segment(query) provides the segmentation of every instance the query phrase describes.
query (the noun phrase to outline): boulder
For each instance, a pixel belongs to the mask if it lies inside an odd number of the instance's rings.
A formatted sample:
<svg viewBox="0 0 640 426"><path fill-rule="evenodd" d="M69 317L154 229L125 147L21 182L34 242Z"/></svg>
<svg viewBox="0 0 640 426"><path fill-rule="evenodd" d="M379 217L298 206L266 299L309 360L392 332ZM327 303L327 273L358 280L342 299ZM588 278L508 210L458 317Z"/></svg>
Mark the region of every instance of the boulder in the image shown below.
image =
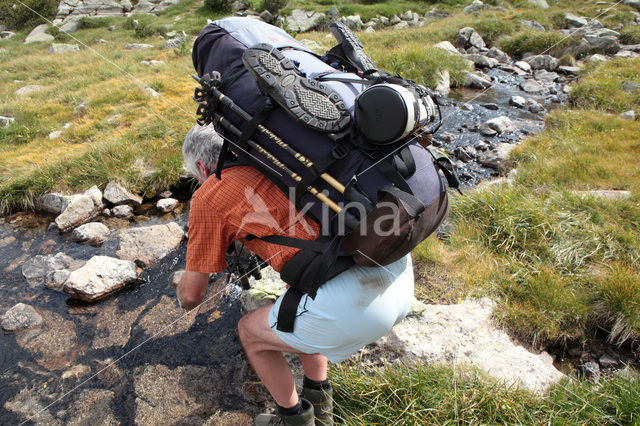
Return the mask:
<svg viewBox="0 0 640 426"><path fill-rule="evenodd" d="M508 63L511 59L508 54L495 47L492 47L487 53L487 57L495 59L503 63Z"/></svg>
<svg viewBox="0 0 640 426"><path fill-rule="evenodd" d="M395 30L400 30L405 29L409 27L409 25L406 21L402 21L398 23L392 26L394 27L391 27Z"/></svg>
<svg viewBox="0 0 640 426"><path fill-rule="evenodd" d="M154 46L149 44L133 43L131 43L124 46L125 51L126 50L138 50L151 48Z"/></svg>
<svg viewBox="0 0 640 426"><path fill-rule="evenodd" d="M450 75L448 70L442 70L442 69L438 71L437 78L437 84L434 90L435 93L440 96L445 97L449 94L450 90Z"/></svg>
<svg viewBox="0 0 640 426"><path fill-rule="evenodd" d="M564 15L565 24L567 25L567 28L580 27L587 26L588 22L587 18L583 17L580 17L572 13L568 12Z"/></svg>
<svg viewBox="0 0 640 426"><path fill-rule="evenodd" d="M528 57L523 60L530 65L532 69L536 70L537 69L544 69L548 71L554 71L558 66L558 60L550 55L536 55Z"/></svg>
<svg viewBox="0 0 640 426"><path fill-rule="evenodd" d="M61 252L60 252L53 256L37 255L27 260L22 266L22 274L30 285L33 286L41 284L46 282L47 277L56 271L65 270L71 267L74 262L72 258Z"/></svg>
<svg viewBox="0 0 640 426"><path fill-rule="evenodd" d="M453 45L451 42L447 41L442 41L432 46L435 48L441 49L446 51L454 55L460 56L461 54Z"/></svg>
<svg viewBox="0 0 640 426"><path fill-rule="evenodd" d="M68 229L81 224L87 221L99 213L103 207L101 194L99 189L94 186L82 194L72 196L70 201L60 215L56 217L55 222L58 227L62 232Z"/></svg>
<svg viewBox="0 0 640 426"><path fill-rule="evenodd" d="M232 12L237 12L244 11L250 8L250 4L247 1L243 0L235 0L232 4L231 8Z"/></svg>
<svg viewBox="0 0 640 426"><path fill-rule="evenodd" d="M402 13L399 17L400 19L405 21L409 21L413 20L413 14L411 10L407 10L406 12Z"/></svg>
<svg viewBox="0 0 640 426"><path fill-rule="evenodd" d="M14 92L14 94L18 97L22 97L44 90L44 87L40 85L28 85L22 87Z"/></svg>
<svg viewBox="0 0 640 426"><path fill-rule="evenodd" d="M137 278L136 266L134 262L112 258L105 256L94 256L82 267L72 272L64 285L64 292L75 298L87 301L93 301L98 300L123 287L130 283L134 282Z"/></svg>
<svg viewBox="0 0 640 426"><path fill-rule="evenodd" d="M3 40L7 40L15 36L15 33L10 31L9 31L4 30L0 31L0 39Z"/></svg>
<svg viewBox="0 0 640 426"><path fill-rule="evenodd" d="M528 100L527 108L530 112L540 114L540 113L544 113L546 112L545 108L541 104L536 101L532 99Z"/></svg>
<svg viewBox="0 0 640 426"><path fill-rule="evenodd" d="M288 27L290 31L303 32L311 31L319 26L325 19L326 15L322 13L310 11L305 11L298 9L293 9L291 15L287 19Z"/></svg>
<svg viewBox="0 0 640 426"><path fill-rule="evenodd" d="M549 5L546 0L527 0L530 5L543 9L545 9L549 8Z"/></svg>
<svg viewBox="0 0 640 426"><path fill-rule="evenodd" d="M44 323L44 321L40 314L31 306L21 303L15 305L4 314L1 319L1 326L4 331L10 332L14 332L41 327Z"/></svg>
<svg viewBox="0 0 640 426"><path fill-rule="evenodd" d="M66 208L70 201L71 197L56 193L49 193L37 198L36 203L36 208L40 211L45 212L50 214L59 215Z"/></svg>
<svg viewBox="0 0 640 426"><path fill-rule="evenodd" d="M333 19L339 15L339 11L336 7L335 5L332 5L330 9L328 10L327 15L330 19Z"/></svg>
<svg viewBox="0 0 640 426"><path fill-rule="evenodd" d="M501 116L490 119L484 123L489 128L494 130L500 134L509 133L516 131L517 129L509 118L505 116Z"/></svg>
<svg viewBox="0 0 640 426"><path fill-rule="evenodd" d="M558 74L554 72L550 72L543 69L539 69L541 70L536 70L533 74L535 80L548 83L552 83L558 80L559 79L559 75Z"/></svg>
<svg viewBox="0 0 640 426"><path fill-rule="evenodd" d="M250 289L242 292L241 299L240 297L243 312L250 312L260 307L274 302L286 289L286 284L281 279L279 274L270 267L262 268L262 277L259 281L252 277L250 279Z"/></svg>
<svg viewBox="0 0 640 426"><path fill-rule="evenodd" d="M65 22L59 27L58 28L59 32L67 34L69 34L77 32L80 26L79 21L79 19L70 19Z"/></svg>
<svg viewBox="0 0 640 426"><path fill-rule="evenodd" d="M361 19L360 15L352 15L344 18L344 23L351 29L355 31L359 31L362 30L363 25L364 25Z"/></svg>
<svg viewBox="0 0 640 426"><path fill-rule="evenodd" d="M534 80L529 79L522 81L519 85L520 89L527 93L535 94L539 94L545 92L546 90L542 85Z"/></svg>
<svg viewBox="0 0 640 426"><path fill-rule="evenodd" d="M73 240L80 243L87 243L91 245L98 246L102 244L105 240L110 231L103 223L97 222L92 222L80 226L72 231L72 236Z"/></svg>
<svg viewBox="0 0 640 426"><path fill-rule="evenodd" d="M11 117L0 116L0 127L4 128L7 127L15 122L15 118Z"/></svg>
<svg viewBox="0 0 640 426"><path fill-rule="evenodd" d="M518 68L527 73L532 71L532 67L527 62L523 61L516 61L514 65Z"/></svg>
<svg viewBox="0 0 640 426"><path fill-rule="evenodd" d="M128 219L132 217L133 215L133 207L129 205L118 205L120 206L115 206L112 210L111 208L111 213L114 217L124 219Z"/></svg>
<svg viewBox="0 0 640 426"><path fill-rule="evenodd" d="M389 23L391 25L395 25L401 22L400 18L396 15L394 15L390 18Z"/></svg>
<svg viewBox="0 0 640 426"><path fill-rule="evenodd" d="M498 64L498 60L493 58L488 57L480 54L464 54L464 58L469 60L473 62L476 67L488 68L492 68Z"/></svg>
<svg viewBox="0 0 640 426"><path fill-rule="evenodd" d="M143 198L130 192L120 184L115 181L110 181L105 188L103 195L104 199L115 205L130 204L136 206L140 206Z"/></svg>
<svg viewBox="0 0 640 426"><path fill-rule="evenodd" d="M173 211L178 205L179 201L173 198L165 198L157 201L156 206L158 210L164 213L167 213Z"/></svg>
<svg viewBox="0 0 640 426"><path fill-rule="evenodd" d="M609 54L614 54L620 51L621 47L617 38L613 36L592 36L586 35L585 39L589 44L589 51L598 51L603 52Z"/></svg>
<svg viewBox="0 0 640 426"><path fill-rule="evenodd" d="M536 21L530 20L520 20L519 23L523 26L527 28L532 29L539 31L545 31L545 29L541 24Z"/></svg>
<svg viewBox="0 0 640 426"><path fill-rule="evenodd" d="M70 53L80 51L80 49L78 45L74 44L65 44L55 43L51 45L50 46L47 51L48 54L55 54Z"/></svg>
<svg viewBox="0 0 640 426"><path fill-rule="evenodd" d="M492 150L488 152L485 156L480 159L480 162L483 166L497 170L501 172L506 171L506 160L510 152L516 146L511 144L505 143L501 143Z"/></svg>
<svg viewBox="0 0 640 426"><path fill-rule="evenodd" d="M147 266L157 262L164 257L172 250L179 246L184 237L184 233L181 227L175 222L162 225L156 225L125 230L120 233L120 241L116 255L121 259L139 262Z"/></svg>
<svg viewBox="0 0 640 426"><path fill-rule="evenodd" d="M376 343L385 352L398 354L401 358L412 362L419 361L427 364L458 365L463 364L475 366L501 381L541 394L545 393L550 386L566 376L553 367L553 358L545 352L538 354L531 353L521 346L515 345L506 333L493 324L492 314L495 304L487 298L478 300L467 300L460 304L450 305L427 305L421 314L409 317L396 326L385 336Z"/></svg>
<svg viewBox="0 0 640 426"><path fill-rule="evenodd" d="M490 6L483 3L482 1L478 0L474 0L470 5L463 8L463 12L468 14L487 9L490 9Z"/></svg>
<svg viewBox="0 0 640 426"><path fill-rule="evenodd" d="M375 29L371 26L369 27L367 27L363 32L368 34L373 33L375 33Z"/></svg>
<svg viewBox="0 0 640 426"><path fill-rule="evenodd" d="M36 42L50 42L54 40L54 37L45 31L49 28L49 24L41 24L34 28L25 39L25 44Z"/></svg>
<svg viewBox="0 0 640 426"><path fill-rule="evenodd" d="M269 11L267 10L265 10L261 12L259 16L264 22L271 23L273 22L274 18L273 14Z"/></svg>
<svg viewBox="0 0 640 426"><path fill-rule="evenodd" d="M483 77L474 73L465 72L465 82L464 87L476 89L485 89L492 86L492 82Z"/></svg>
<svg viewBox="0 0 640 426"><path fill-rule="evenodd" d="M466 49L470 47L475 47L479 49L486 48L485 42L482 38L473 28L469 27L464 28L460 29L456 37L455 46L459 48Z"/></svg>

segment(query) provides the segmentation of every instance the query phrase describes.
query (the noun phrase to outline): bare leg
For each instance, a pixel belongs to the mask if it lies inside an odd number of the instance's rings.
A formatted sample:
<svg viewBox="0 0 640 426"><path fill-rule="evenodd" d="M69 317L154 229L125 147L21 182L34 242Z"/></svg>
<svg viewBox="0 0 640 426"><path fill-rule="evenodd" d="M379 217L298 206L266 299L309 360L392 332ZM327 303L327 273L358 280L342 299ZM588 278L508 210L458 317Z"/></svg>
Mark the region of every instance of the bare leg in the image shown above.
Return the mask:
<svg viewBox="0 0 640 426"><path fill-rule="evenodd" d="M300 354L300 359L304 369L305 374L307 378L316 381L323 381L327 379L327 371L328 361L326 357L320 354Z"/></svg>

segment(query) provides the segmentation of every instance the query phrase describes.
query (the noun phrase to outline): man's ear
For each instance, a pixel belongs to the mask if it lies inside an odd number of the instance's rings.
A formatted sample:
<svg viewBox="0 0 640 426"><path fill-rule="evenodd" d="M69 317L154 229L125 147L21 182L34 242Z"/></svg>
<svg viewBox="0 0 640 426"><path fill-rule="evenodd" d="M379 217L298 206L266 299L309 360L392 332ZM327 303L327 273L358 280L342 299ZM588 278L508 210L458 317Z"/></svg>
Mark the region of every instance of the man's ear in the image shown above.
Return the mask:
<svg viewBox="0 0 640 426"><path fill-rule="evenodd" d="M196 162L196 166L200 175L200 179L201 177L202 181L206 180L212 171L204 164L202 160L197 160Z"/></svg>

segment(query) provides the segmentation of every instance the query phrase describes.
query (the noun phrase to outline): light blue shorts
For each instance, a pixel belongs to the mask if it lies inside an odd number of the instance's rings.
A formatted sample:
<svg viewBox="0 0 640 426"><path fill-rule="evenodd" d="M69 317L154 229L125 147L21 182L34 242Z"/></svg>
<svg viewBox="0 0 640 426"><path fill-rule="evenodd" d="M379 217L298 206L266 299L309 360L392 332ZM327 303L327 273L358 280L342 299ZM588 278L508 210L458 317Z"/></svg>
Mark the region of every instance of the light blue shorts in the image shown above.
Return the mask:
<svg viewBox="0 0 640 426"><path fill-rule="evenodd" d="M305 294L299 302L293 333L287 333L277 330L277 316L283 296L279 297L269 313L269 324L283 342L304 353L320 353L334 363L342 361L366 345L379 339L406 316L412 306L414 282L411 256L407 256L385 267L369 267L355 266L328 281L319 288L315 300Z"/></svg>

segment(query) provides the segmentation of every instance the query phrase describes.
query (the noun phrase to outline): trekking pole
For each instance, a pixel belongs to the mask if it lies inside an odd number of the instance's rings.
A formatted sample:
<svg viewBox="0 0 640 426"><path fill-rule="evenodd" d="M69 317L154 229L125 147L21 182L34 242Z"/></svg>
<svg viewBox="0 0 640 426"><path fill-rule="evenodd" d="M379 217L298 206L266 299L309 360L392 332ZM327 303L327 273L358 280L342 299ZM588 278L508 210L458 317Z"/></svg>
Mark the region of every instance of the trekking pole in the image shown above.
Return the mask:
<svg viewBox="0 0 640 426"><path fill-rule="evenodd" d="M261 124L256 127L279 146L307 167L312 167L314 163L292 148L279 137L270 130ZM251 121L253 117L236 104L232 99L225 95L218 89L212 85L209 88L214 97L216 97L218 101L240 116L244 121ZM330 175L326 173L322 173L320 177L332 186L336 190L343 194L346 187ZM191 76L199 83L202 81L194 75Z"/></svg>
<svg viewBox="0 0 640 426"><path fill-rule="evenodd" d="M293 179L297 182L301 182L302 178L290 169L276 157L260 145L249 139L248 145L255 149L266 157L275 165L287 173ZM309 192L337 213L341 212L342 208L323 193L319 191L313 186L308 186L307 191ZM225 128L230 131L236 136L239 136L243 133L227 119L218 112L214 112L214 121L218 122ZM348 215L347 218L349 220Z"/></svg>

